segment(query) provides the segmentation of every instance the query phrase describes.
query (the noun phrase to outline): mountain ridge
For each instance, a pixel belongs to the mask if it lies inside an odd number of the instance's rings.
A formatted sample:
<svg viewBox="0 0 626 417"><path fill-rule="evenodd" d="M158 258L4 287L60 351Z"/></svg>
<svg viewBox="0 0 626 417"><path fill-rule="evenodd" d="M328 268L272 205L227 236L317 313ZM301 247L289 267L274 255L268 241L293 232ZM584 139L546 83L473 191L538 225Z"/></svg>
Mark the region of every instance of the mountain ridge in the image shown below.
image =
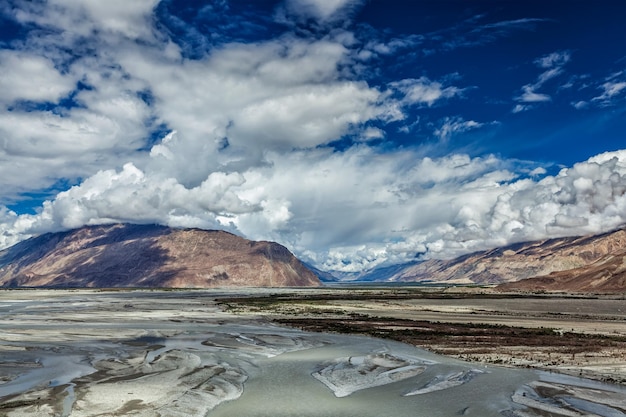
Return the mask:
<svg viewBox="0 0 626 417"><path fill-rule="evenodd" d="M69 231L45 234L19 243L0 252L0 287L156 287L207 288L221 286L317 286L322 284L316 275L302 264L287 248L274 242L248 240L225 231L193 229L177 229L156 225L113 224L113 225L87 226Z"/></svg>
<svg viewBox="0 0 626 417"><path fill-rule="evenodd" d="M402 268L391 268L386 276L378 270L362 277L359 281L407 282L473 285L495 285L502 284L502 288L517 288L524 289L524 285L514 285L530 279L542 277L543 285L536 280L533 288L549 290L571 290L575 291L598 290L615 291L626 290L626 286L616 283L622 270L622 261L626 264L626 229L618 229L614 231L601 234L547 239L535 241L517 243L502 247L472 253L448 260L428 260L418 263L411 263ZM605 283L591 281L599 277L604 277ZM585 283L575 276L582 276L590 282ZM368 278L371 274L375 279ZM547 285L548 280L553 284Z"/></svg>

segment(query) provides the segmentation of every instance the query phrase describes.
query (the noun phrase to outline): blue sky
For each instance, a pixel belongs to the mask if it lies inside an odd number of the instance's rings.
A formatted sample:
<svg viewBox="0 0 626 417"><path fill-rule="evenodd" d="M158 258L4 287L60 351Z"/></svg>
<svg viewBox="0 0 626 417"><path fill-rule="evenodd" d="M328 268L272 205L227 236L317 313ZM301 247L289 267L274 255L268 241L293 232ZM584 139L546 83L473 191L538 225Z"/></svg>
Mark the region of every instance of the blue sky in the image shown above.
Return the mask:
<svg viewBox="0 0 626 417"><path fill-rule="evenodd" d="M626 215L626 3L619 1L420 1L300 0L260 1L57 0L41 1L0 0L0 246L5 247L32 235L92 224L116 222L159 223L179 227L221 228L250 238L278 241L322 269L355 272L420 258L441 258L530 239L603 232L625 224Z"/></svg>

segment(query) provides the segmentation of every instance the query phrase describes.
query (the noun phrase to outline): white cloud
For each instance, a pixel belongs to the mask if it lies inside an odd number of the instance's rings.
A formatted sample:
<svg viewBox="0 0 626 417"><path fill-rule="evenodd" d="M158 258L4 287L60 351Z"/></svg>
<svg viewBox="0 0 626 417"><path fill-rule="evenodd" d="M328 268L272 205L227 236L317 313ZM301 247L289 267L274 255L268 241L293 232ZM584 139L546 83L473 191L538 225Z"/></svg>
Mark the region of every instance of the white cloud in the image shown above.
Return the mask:
<svg viewBox="0 0 626 417"><path fill-rule="evenodd" d="M477 122L473 120L465 120L460 117L446 117L442 122L439 128L436 129L434 133L438 137L443 141L448 140L453 134L460 133L479 128L485 124Z"/></svg>
<svg viewBox="0 0 626 417"><path fill-rule="evenodd" d="M72 118L62 117L49 112L41 112L34 114L19 112L8 112L0 115L0 133L5 139L3 152L10 155L28 155L32 157L50 158L82 154L89 152L97 152L112 149L117 145L133 149L133 134L131 126L127 126L129 135L122 139L119 131L122 127L123 120L104 117L98 114L77 110ZM141 129L140 134L145 133Z"/></svg>
<svg viewBox="0 0 626 417"><path fill-rule="evenodd" d="M399 81L390 83L390 87L404 95L403 102L407 104L420 104L429 106L433 106L437 102L441 100L449 99L462 94L463 89L452 86L445 87L439 82L430 80L426 77L421 77L418 79L406 79Z"/></svg>
<svg viewBox="0 0 626 417"><path fill-rule="evenodd" d="M286 5L288 12L297 16L308 17L314 18L322 22L339 18L339 12L346 12L346 9L354 8L363 2L363 0L287 0Z"/></svg>
<svg viewBox="0 0 626 417"><path fill-rule="evenodd" d="M50 0L45 3L17 0L13 11L17 20L24 23L34 23L45 28L59 28L67 31L60 36L68 38L86 38L94 35L94 31L99 31L102 39L109 39L109 35L121 36L133 40L137 39L152 40L153 34L151 16L154 8L160 0L135 0L131 2L124 0L111 0L104 2L97 0Z"/></svg>
<svg viewBox="0 0 626 417"><path fill-rule="evenodd" d="M526 85L522 87L523 93L515 99L524 103L532 103L552 101L550 95L534 92L535 86L531 85Z"/></svg>
<svg viewBox="0 0 626 417"><path fill-rule="evenodd" d="M16 2L16 19L47 29L23 41L20 51L1 50L3 106L22 100L56 103L70 95L74 105L0 111L0 184L4 198L14 201L20 192L46 189L59 179L78 184L45 201L36 214L19 215L0 205L0 246L6 246L34 234L97 223L123 221L227 229L253 239L275 239L329 269L351 271L412 259L417 253L445 257L515 241L556 235L604 231L626 221L624 195L626 172L624 151L602 155L548 177L539 167L516 169L516 163L493 156L474 158L460 153L434 159L417 150L376 148L371 140L385 138L384 124L405 119L409 107L427 111L463 94L463 89L419 75L379 87L359 80L358 53L364 45L345 29L313 36L288 32L250 44L222 43L205 55L189 58L153 24L155 1L115 2L52 0L48 2ZM289 4L302 6L304 17L326 22L349 13L358 1L304 1ZM481 122L454 117L442 119L436 133L442 139L483 126ZM550 98L530 83L519 98L519 111ZM537 80L540 85L555 77L565 60L553 58ZM344 150L324 146L349 134L358 143ZM623 90L617 78L602 93L615 99ZM386 53L380 43L370 50ZM163 138L152 137L158 127Z"/></svg>
<svg viewBox="0 0 626 417"><path fill-rule="evenodd" d="M535 60L535 64L541 68L550 68L561 67L571 60L571 53L568 51L558 51L544 56Z"/></svg>
<svg viewBox="0 0 626 417"><path fill-rule="evenodd" d="M6 97L16 100L57 101L75 87L75 80L81 79L91 87L87 90L75 91L73 99L81 105L70 108L62 107L56 111L18 108L11 111L0 112L0 139L3 145L0 151L0 159L5 160L0 166L0 184L6 197L35 187L43 189L51 185L59 178L74 178L90 176L99 169L118 165L120 156L129 157L145 144L153 115L147 104L136 95L144 86L126 78L119 69L107 69L105 74L97 72L95 63L79 61L72 66L67 75L61 76L55 71L49 72L43 71L38 74L45 89L38 89L39 78L34 76L35 83L29 84L27 79L22 80L30 87L22 88L20 83L13 78L12 85L19 88L19 97L7 95ZM22 78L30 77L29 71L23 71ZM27 172L17 167L30 166ZM28 56L24 62L31 62Z"/></svg>
<svg viewBox="0 0 626 417"><path fill-rule="evenodd" d="M308 87L291 91L285 96L273 97L245 107L237 114L232 127L228 130L233 144L256 142L256 146L273 149L297 147L311 147L327 143L348 133L351 126L357 126L366 121L377 118L385 111L376 107L379 97L379 93L354 83L343 83L328 87L324 86Z"/></svg>
<svg viewBox="0 0 626 417"><path fill-rule="evenodd" d="M104 12L100 13L101 2L58 1L46 5L25 3L15 9L19 20L64 30L28 40L28 49L50 55L51 59L20 53L15 65L5 65L10 78L5 99L58 100L71 92L79 81L88 87L74 91L73 99L79 106L60 110L0 113L0 135L6 144L0 154L10 158L0 169L9 171L0 181L6 195L14 195L34 185L45 189L61 174L66 178L88 177L99 170L120 166L129 161L145 172L163 172L189 187L197 186L210 174L226 166L240 170L251 164L262 164L264 151L312 147L368 129L362 138L373 137L366 123L375 120L385 122L404 118L401 105L384 93L361 82L346 80L339 68L350 62L351 51L346 48L346 36L337 33L330 37L308 39L287 34L255 44L226 44L204 58L192 60L182 58L178 47L156 34L151 21L155 1L134 2L126 14L122 2L115 2ZM149 144L151 132L159 123L177 132L173 140L154 149L155 158L136 152ZM75 56L65 56L61 51L84 48L89 44L96 52ZM15 175L15 166L32 163L37 166L26 176ZM57 170L68 155L74 155L71 166ZM63 74L54 67L53 61L65 68ZM9 58L19 52L1 51ZM33 68L39 78L32 77L27 68ZM30 157L29 161L16 159L20 155Z"/></svg>
<svg viewBox="0 0 626 417"><path fill-rule="evenodd" d="M537 167L530 171L529 174L532 177L537 177L545 175L547 172L547 170L543 167Z"/></svg>
<svg viewBox="0 0 626 417"><path fill-rule="evenodd" d="M57 102L68 94L74 89L77 80L72 75L65 75L56 69L53 62L45 58L32 53L12 50L0 50L0 91L0 104L8 105L20 100L39 102Z"/></svg>
<svg viewBox="0 0 626 417"><path fill-rule="evenodd" d="M381 129L374 127L368 127L362 132L361 136L361 140L365 141L366 142L372 140L385 138L385 132Z"/></svg>
<svg viewBox="0 0 626 417"><path fill-rule="evenodd" d="M603 90L602 94L593 98L592 97L592 101L598 102L604 105L611 105L613 100L622 95L623 92L626 92L626 81L608 81L600 86L600 89Z"/></svg>
<svg viewBox="0 0 626 417"><path fill-rule="evenodd" d="M138 40L154 43L152 14L156 1L109 2L57 0L46 2L26 2L17 0L13 8L2 10L24 24L43 28L14 46L20 49L0 49L0 65L3 75L0 79L2 91L0 102L6 106L14 106L13 111L0 113L0 140L4 145L0 150L0 186L3 190L3 202L14 200L20 192L46 189L59 180L72 182L81 177L87 177L102 169L119 166L136 155L137 149L144 147L158 118L141 98L148 86L139 79L131 77L117 62L116 55ZM68 107L62 99L73 103Z"/></svg>
<svg viewBox="0 0 626 417"><path fill-rule="evenodd" d="M148 55L137 52L119 54L119 59L124 69L147 84L155 97L154 111L177 133L175 139L159 148L159 152L169 155L169 161L153 158L145 169L166 172L186 185L198 184L211 172L225 165L237 165L241 167L262 163L264 153L271 150L285 151L322 145L348 134L358 134L371 121L385 122L402 119L404 115L401 105L384 93L361 82L342 80L337 67L345 60L348 52L342 44L328 40L307 40L286 36L274 40L248 45L228 44L204 59L194 60L164 60L161 55Z"/></svg>
<svg viewBox="0 0 626 417"><path fill-rule="evenodd" d="M570 88L576 85L579 91L590 91L592 87L595 90L600 90L601 94L597 94L589 98L589 95L583 99L576 100L569 103L576 109L583 109L593 107L606 107L613 106L623 101L626 97L626 72L622 71L618 71L610 74L600 80L591 80L589 75L573 77L567 85L561 88Z"/></svg>
<svg viewBox="0 0 626 417"><path fill-rule="evenodd" d="M533 107L532 105L522 104L518 104L512 109L512 113L518 113L526 111L532 109Z"/></svg>
<svg viewBox="0 0 626 417"><path fill-rule="evenodd" d="M515 100L520 103L538 103L551 101L552 97L548 94L536 92L539 88L543 87L546 82L564 73L563 66L572 59L570 51L559 51L547 55L537 59L533 62L539 67L546 70L539 74L535 82L531 84L527 84L522 87L522 94L516 97ZM521 104L517 104L512 111L514 113L530 110L532 106Z"/></svg>
<svg viewBox="0 0 626 417"><path fill-rule="evenodd" d="M247 169L240 173L212 172L197 186L187 187L171 177L145 172L128 163L121 171L102 171L46 203L40 214L18 216L3 210L3 240L10 242L34 233L96 223L117 221L154 222L173 225L229 229L254 239L273 239L288 245L300 255L306 254L320 266L349 272L382 264L411 260L416 253L427 252L428 257L446 257L508 243L554 236L603 232L626 223L626 151L603 154L562 170L557 176L545 176L540 166L532 172L541 179L520 179L508 169L508 163L495 157L471 158L466 155L453 155L437 159L420 157L410 150L381 154L366 146L354 146L343 153L321 148L286 153L272 152L266 155L267 165Z"/></svg>
<svg viewBox="0 0 626 417"><path fill-rule="evenodd" d="M561 74L564 71L560 68L553 68L544 72L539 75L537 81L533 86L538 87L542 85L549 80Z"/></svg>

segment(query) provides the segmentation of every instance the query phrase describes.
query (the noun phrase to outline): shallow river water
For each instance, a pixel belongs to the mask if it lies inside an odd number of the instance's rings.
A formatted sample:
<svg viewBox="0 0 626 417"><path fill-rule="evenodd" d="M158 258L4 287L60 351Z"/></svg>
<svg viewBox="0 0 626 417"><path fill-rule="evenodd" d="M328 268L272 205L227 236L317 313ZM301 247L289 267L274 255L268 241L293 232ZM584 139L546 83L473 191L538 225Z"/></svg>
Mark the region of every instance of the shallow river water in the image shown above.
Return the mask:
<svg viewBox="0 0 626 417"><path fill-rule="evenodd" d="M224 404L216 409L211 415L219 417L232 416L268 417L307 416L331 417L336 416L373 416L400 417L404 416L427 417L463 415L474 416L502 416L501 411L512 407L511 396L519 387L538 378L534 372L519 372L495 368L478 368L481 372L468 381L456 386L442 386L440 390L419 395L405 396L410 392L423 387L433 380L441 381L460 372L469 372L478 369L472 365L429 354L402 344L358 337L326 337L327 346L283 354L273 358L259 360L257 369L252 372L242 396L236 401ZM324 364L332 364L342 358L374 356L385 354L410 361L425 368L421 373L401 380L370 388L364 388L339 398L328 387L311 375ZM359 382L344 375L347 388ZM356 376L365 376L366 368L355 371Z"/></svg>

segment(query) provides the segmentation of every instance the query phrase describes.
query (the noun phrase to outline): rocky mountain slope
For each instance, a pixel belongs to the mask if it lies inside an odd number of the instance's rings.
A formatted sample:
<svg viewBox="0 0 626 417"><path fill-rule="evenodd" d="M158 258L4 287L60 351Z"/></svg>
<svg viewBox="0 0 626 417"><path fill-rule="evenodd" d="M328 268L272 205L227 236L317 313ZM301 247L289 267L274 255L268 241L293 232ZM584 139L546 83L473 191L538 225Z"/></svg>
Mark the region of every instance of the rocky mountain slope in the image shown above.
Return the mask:
<svg viewBox="0 0 626 417"><path fill-rule="evenodd" d="M614 232L591 236L561 238L515 244L506 247L474 253L450 260L430 260L416 264L412 264L386 277L385 281L398 282L425 282L471 284L495 284L513 282L532 277L548 276L551 281L561 277L583 276L591 279L597 276L606 277L613 273L605 272L611 270L623 276L623 260L626 255L626 230L618 230ZM581 281L576 286L586 288Z"/></svg>
<svg viewBox="0 0 626 417"><path fill-rule="evenodd" d="M502 291L530 291L534 292L543 291L551 292L560 291L594 293L621 292L626 293L626 249L604 256L592 264L570 270L553 272L548 275L530 278L515 282L501 284L497 288Z"/></svg>
<svg viewBox="0 0 626 417"><path fill-rule="evenodd" d="M0 286L11 287L25 286L32 287L44 286L61 287L164 287L201 288L221 286L319 286L320 280L284 247L274 242L254 242L223 231L210 231L194 229L174 229L161 226L116 224L112 225L86 227L66 232L47 234L24 241L0 252Z"/></svg>

